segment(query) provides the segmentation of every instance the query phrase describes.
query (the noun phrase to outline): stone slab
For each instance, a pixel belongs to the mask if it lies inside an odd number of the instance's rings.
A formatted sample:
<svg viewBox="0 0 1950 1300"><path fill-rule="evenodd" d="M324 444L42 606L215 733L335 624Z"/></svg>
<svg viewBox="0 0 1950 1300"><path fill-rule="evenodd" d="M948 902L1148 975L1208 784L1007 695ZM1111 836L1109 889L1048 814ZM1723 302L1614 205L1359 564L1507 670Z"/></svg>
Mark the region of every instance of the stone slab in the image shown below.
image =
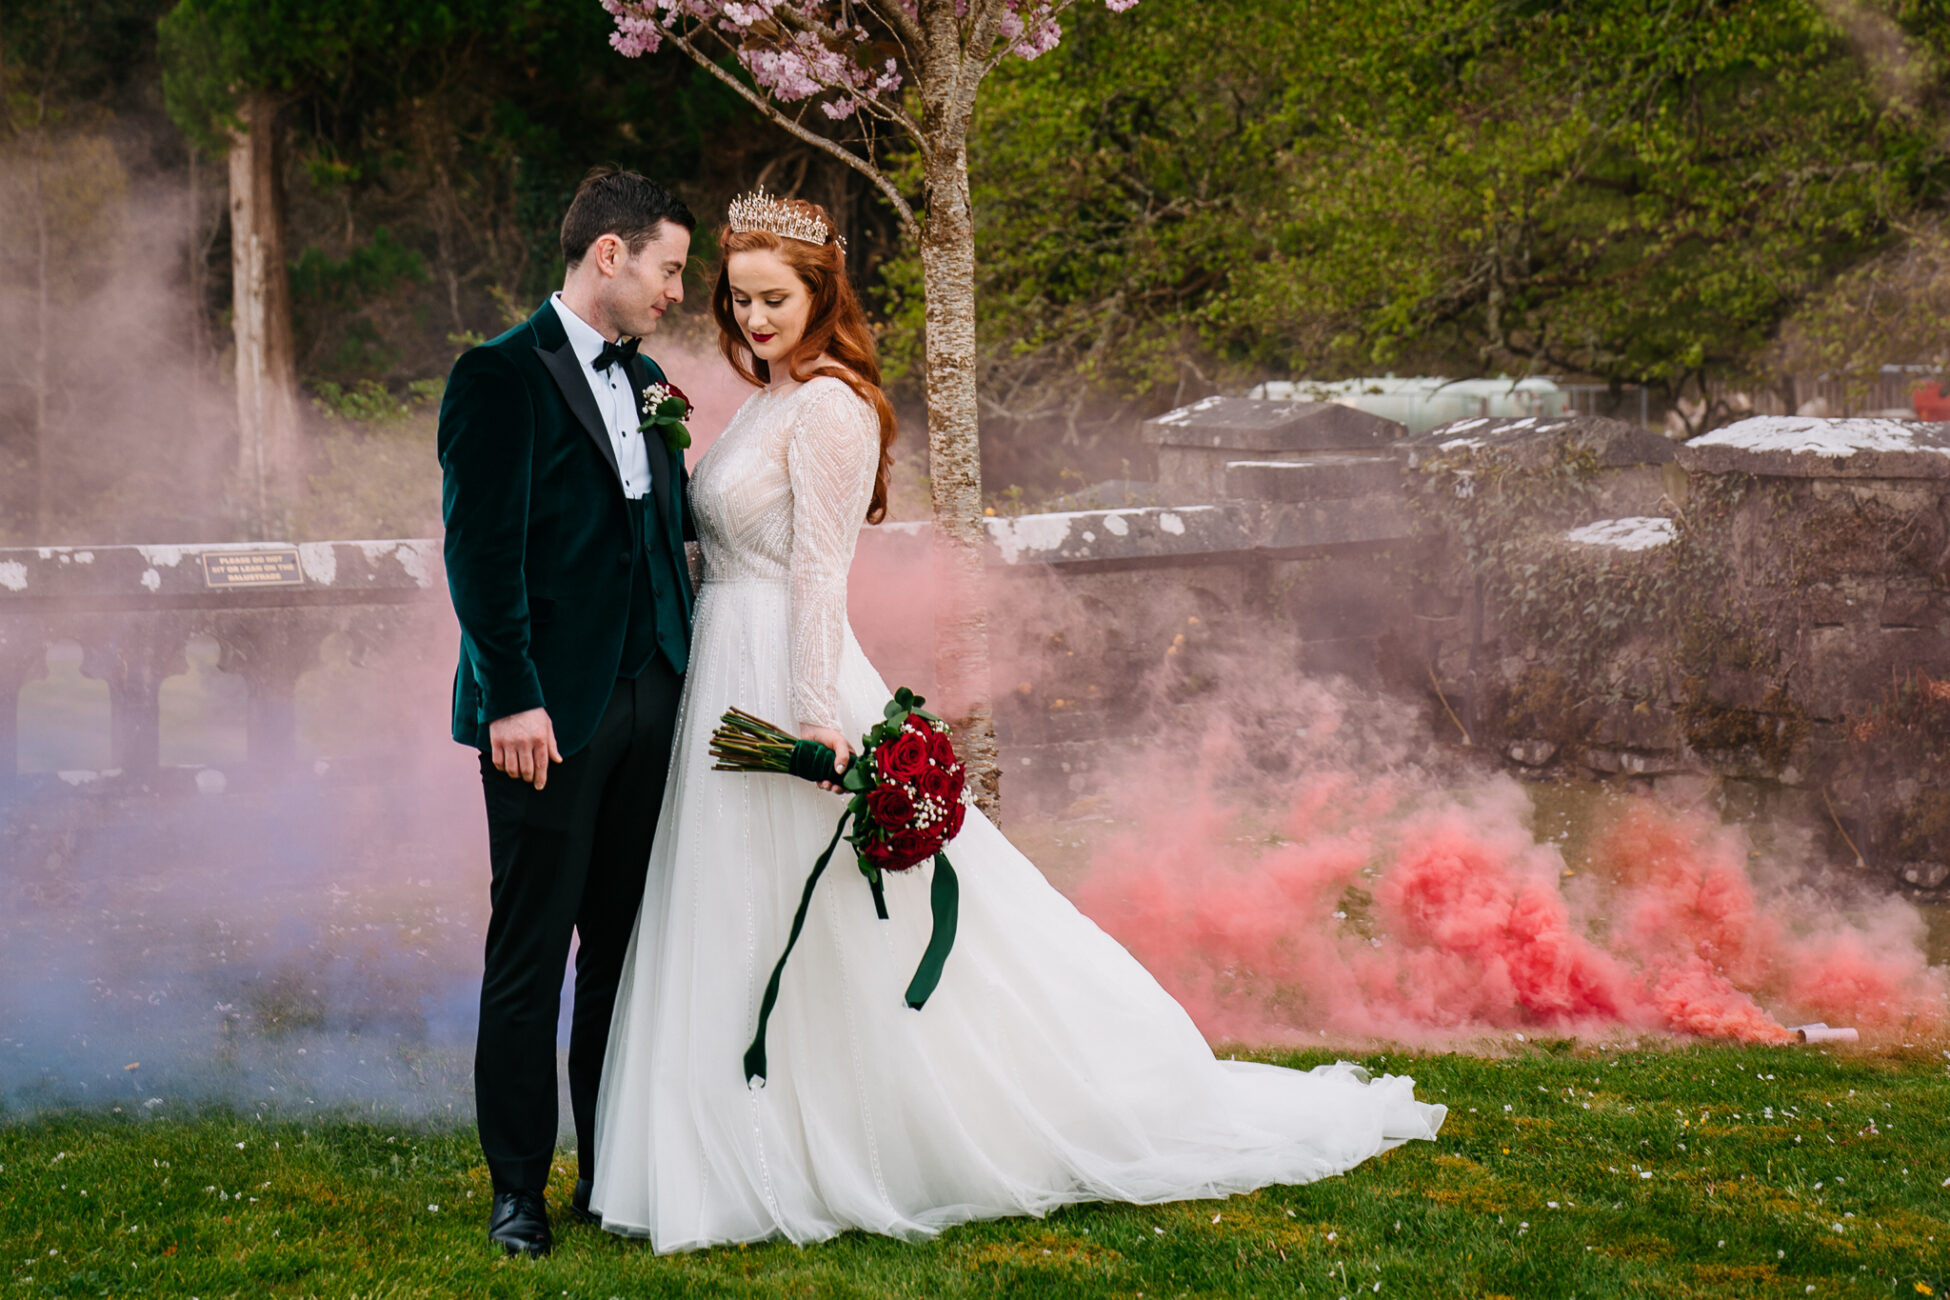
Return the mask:
<svg viewBox="0 0 1950 1300"><path fill-rule="evenodd" d="M1889 584L1878 614L1878 622L1884 627L1935 628L1949 630L1945 625L1950 622L1950 597L1935 588L1911 582Z"/></svg>
<svg viewBox="0 0 1950 1300"><path fill-rule="evenodd" d="M1354 498L1265 506L1261 531L1260 549L1272 555L1289 554L1347 545L1373 545L1407 539L1415 535L1415 520L1397 494L1377 494Z"/></svg>
<svg viewBox="0 0 1950 1300"><path fill-rule="evenodd" d="M433 539L399 539L361 542L288 543L284 542L0 549L0 613L69 607L134 609L332 603L336 601L447 599L440 541ZM256 569L273 580L255 586L247 582L256 559Z"/></svg>
<svg viewBox="0 0 1950 1300"><path fill-rule="evenodd" d="M1876 418L1821 419L1808 417L1755 416L1696 437L1678 448L1679 463L1688 470L1712 473L1747 473L1764 476L1817 478L1950 479L1950 424L1909 422Z"/></svg>
<svg viewBox="0 0 1950 1300"><path fill-rule="evenodd" d="M1411 466L1429 456L1463 453L1486 454L1522 465L1544 466L1554 461L1561 446L1574 445L1592 456L1600 469L1663 464L1675 459L1676 445L1661 434L1625 421L1604 417L1579 415L1558 417L1476 417L1452 421L1405 442Z"/></svg>
<svg viewBox="0 0 1950 1300"><path fill-rule="evenodd" d="M1799 589L1802 616L1813 626L1838 626L1850 624L1868 624L1883 605L1884 580L1844 574L1831 581L1809 581Z"/></svg>
<svg viewBox="0 0 1950 1300"><path fill-rule="evenodd" d="M1414 534L1414 520L1395 492L1342 499L1289 503L1251 503L1050 513L985 519L988 542L986 563L993 569L1075 565L1139 566L1223 562L1254 554L1279 558L1347 545L1369 545L1408 538ZM864 529L859 542L859 555L880 566L922 564L932 527L925 522L900 522Z"/></svg>
<svg viewBox="0 0 1950 1300"><path fill-rule="evenodd" d="M1275 502L1299 502L1348 497L1400 489L1400 461L1391 454L1361 453L1322 453L1294 460L1234 460L1226 464L1225 493L1228 498Z"/></svg>
<svg viewBox="0 0 1950 1300"><path fill-rule="evenodd" d="M1237 554L1257 549L1256 513L1244 507L1207 505L1070 512L993 518L986 521L992 551L990 563L1006 567L1022 564L1053 563L1154 561L1176 557Z"/></svg>
<svg viewBox="0 0 1950 1300"><path fill-rule="evenodd" d="M1140 431L1144 441L1157 445L1231 449L1241 451L1281 451L1294 452L1380 448L1397 441L1407 432L1401 424L1342 404L1327 402L1263 401L1234 397L1210 397L1144 422Z"/></svg>

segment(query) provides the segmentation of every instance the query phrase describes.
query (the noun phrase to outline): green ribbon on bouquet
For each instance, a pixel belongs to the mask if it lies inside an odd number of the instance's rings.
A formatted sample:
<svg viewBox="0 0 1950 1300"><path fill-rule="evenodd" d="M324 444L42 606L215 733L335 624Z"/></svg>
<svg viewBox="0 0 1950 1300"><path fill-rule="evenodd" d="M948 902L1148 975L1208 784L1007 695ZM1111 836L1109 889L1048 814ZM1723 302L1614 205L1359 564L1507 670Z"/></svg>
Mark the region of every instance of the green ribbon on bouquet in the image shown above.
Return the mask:
<svg viewBox="0 0 1950 1300"><path fill-rule="evenodd" d="M958 877L944 853L934 855L934 872L930 889L932 928L929 942L905 995L907 1005L914 1010L921 1009L938 984L958 929L959 895Z"/></svg>
<svg viewBox="0 0 1950 1300"><path fill-rule="evenodd" d="M958 929L959 899L958 878L945 854L937 853L934 858L935 869L930 889L932 924L931 936L915 974L905 993L906 1004L919 1011L937 986ZM755 1036L743 1059L746 1081L762 1083L767 1075L766 1037L771 1013L776 1005L785 964L803 929L815 888L843 837L853 813L850 808L842 814L829 843L816 860L804 886L786 944L770 976L761 1001ZM878 918L888 919L880 882L877 878L870 881ZM795 752L793 775L807 775L799 770L799 755ZM833 754L826 749L826 771L831 771ZM807 779L824 779L814 774Z"/></svg>

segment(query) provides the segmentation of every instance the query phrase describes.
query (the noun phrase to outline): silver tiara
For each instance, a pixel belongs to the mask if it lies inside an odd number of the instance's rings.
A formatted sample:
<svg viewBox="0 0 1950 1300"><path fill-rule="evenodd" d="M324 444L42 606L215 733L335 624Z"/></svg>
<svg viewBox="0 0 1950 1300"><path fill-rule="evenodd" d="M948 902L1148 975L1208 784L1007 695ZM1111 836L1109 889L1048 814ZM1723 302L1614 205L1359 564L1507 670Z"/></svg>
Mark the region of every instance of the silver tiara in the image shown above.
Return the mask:
<svg viewBox="0 0 1950 1300"><path fill-rule="evenodd" d="M734 200L729 206L728 219L731 230L738 233L763 232L816 245L825 245L830 239L844 252L847 242L818 217L777 197L767 195L762 187L752 193Z"/></svg>

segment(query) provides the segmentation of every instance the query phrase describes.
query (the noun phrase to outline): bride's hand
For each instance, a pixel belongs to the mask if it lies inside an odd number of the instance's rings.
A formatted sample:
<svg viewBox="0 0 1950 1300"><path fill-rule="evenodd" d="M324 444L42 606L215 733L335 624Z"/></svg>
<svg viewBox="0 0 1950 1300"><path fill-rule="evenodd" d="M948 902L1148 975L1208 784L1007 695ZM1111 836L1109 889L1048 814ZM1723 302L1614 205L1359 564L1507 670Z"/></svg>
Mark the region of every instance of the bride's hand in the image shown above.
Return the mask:
<svg viewBox="0 0 1950 1300"><path fill-rule="evenodd" d="M825 745L835 753L834 765L837 772L844 774L852 759L854 750L844 735L833 729L815 726L804 726L801 733L803 738ZM833 782L818 782L819 788L835 792L842 792L842 787Z"/></svg>

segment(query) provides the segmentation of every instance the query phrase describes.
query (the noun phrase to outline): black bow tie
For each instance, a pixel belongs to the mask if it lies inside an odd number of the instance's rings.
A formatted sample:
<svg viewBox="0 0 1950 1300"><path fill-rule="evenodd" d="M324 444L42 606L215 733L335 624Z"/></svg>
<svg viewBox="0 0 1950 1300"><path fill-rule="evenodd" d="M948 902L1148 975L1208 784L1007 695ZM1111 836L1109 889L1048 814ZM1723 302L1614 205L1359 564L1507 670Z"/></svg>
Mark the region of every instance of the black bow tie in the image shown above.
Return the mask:
<svg viewBox="0 0 1950 1300"><path fill-rule="evenodd" d="M593 368L599 371L605 371L612 365L618 362L628 363L634 360L637 355L641 342L641 338L631 338L618 342L605 342L599 355L591 363Z"/></svg>

